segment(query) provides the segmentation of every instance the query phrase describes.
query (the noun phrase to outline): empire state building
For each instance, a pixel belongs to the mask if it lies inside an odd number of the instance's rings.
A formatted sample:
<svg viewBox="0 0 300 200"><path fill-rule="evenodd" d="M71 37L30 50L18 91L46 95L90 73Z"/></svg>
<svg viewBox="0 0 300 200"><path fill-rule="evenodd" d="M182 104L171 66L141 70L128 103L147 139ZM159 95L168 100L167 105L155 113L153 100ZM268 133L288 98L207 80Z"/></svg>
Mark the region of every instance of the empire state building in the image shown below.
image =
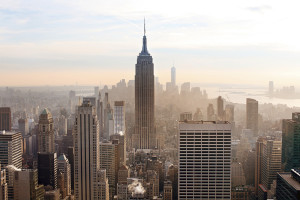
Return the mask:
<svg viewBox="0 0 300 200"><path fill-rule="evenodd" d="M144 28L143 45L142 50L137 59L135 79L135 133L133 136L133 147L137 149L154 149L156 146L156 134L154 122L155 122L154 113L154 66L152 57L149 53L147 49L147 39L145 33L145 22L144 24Z"/></svg>

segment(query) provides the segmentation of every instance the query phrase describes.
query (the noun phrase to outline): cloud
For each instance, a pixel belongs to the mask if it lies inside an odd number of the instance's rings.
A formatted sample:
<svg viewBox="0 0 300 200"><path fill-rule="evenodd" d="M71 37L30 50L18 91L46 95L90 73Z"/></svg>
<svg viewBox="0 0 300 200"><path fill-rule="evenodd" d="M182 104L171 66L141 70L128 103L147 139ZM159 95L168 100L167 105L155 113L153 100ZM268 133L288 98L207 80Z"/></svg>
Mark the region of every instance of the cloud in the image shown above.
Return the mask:
<svg viewBox="0 0 300 200"><path fill-rule="evenodd" d="M273 8L271 6L267 5L262 5L264 6L249 7L245 8L250 11L259 13L263 14L264 13L268 10L270 10Z"/></svg>

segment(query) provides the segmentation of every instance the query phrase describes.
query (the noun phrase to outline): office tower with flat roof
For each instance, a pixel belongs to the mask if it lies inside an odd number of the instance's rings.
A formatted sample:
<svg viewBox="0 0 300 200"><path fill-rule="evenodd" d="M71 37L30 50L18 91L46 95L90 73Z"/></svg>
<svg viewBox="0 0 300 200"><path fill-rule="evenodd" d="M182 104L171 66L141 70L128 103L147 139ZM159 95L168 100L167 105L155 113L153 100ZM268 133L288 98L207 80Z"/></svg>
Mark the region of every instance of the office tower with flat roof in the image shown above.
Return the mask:
<svg viewBox="0 0 300 200"><path fill-rule="evenodd" d="M103 113L104 115L103 110L103 103L101 95L101 94L99 91L97 102L97 118L99 123L99 127L100 141L102 137L103 138L104 125L103 122L104 124L103 117L104 119Z"/></svg>
<svg viewBox="0 0 300 200"><path fill-rule="evenodd" d="M14 172L14 199L16 200L33 199L40 200L44 199L44 195L45 191L44 189L44 185L39 185L38 182L38 173L37 169L20 169L15 171Z"/></svg>
<svg viewBox="0 0 300 200"><path fill-rule="evenodd" d="M164 184L163 195L163 199L166 200L173 200L172 195L173 191L172 190L172 182L170 181L165 181Z"/></svg>
<svg viewBox="0 0 300 200"><path fill-rule="evenodd" d="M54 139L54 132L53 119L52 115L48 109L46 108L45 108L40 115L39 119L38 130L38 152L42 152L51 153L55 152Z"/></svg>
<svg viewBox="0 0 300 200"><path fill-rule="evenodd" d="M234 121L234 105L226 105L225 107L225 111L224 115L226 116L224 116L226 121L230 121L228 122L233 123Z"/></svg>
<svg viewBox="0 0 300 200"><path fill-rule="evenodd" d="M59 156L57 160L58 166L58 171L63 173L64 179L64 186L66 191L66 195L69 196L71 195L71 166L67 157L63 154Z"/></svg>
<svg viewBox="0 0 300 200"><path fill-rule="evenodd" d="M1 148L0 155L0 162L2 167L4 167L8 165L12 165L16 167L17 168L22 168L22 136L20 132L0 131L0 150Z"/></svg>
<svg viewBox="0 0 300 200"><path fill-rule="evenodd" d="M126 139L125 135L115 134L110 137L110 141L117 140L118 140L118 151L119 165L126 164Z"/></svg>
<svg viewBox="0 0 300 200"><path fill-rule="evenodd" d="M7 131L11 131L11 125L12 127L11 120L11 109L8 107L0 107L0 131L4 131L3 130Z"/></svg>
<svg viewBox="0 0 300 200"><path fill-rule="evenodd" d="M208 121L212 121L216 120L215 113L214 109L213 104L209 104L207 108L207 119Z"/></svg>
<svg viewBox="0 0 300 200"><path fill-rule="evenodd" d="M299 200L300 198L300 170L297 170L293 169L289 172L281 172L277 174L277 180L276 195L276 199L279 200Z"/></svg>
<svg viewBox="0 0 300 200"><path fill-rule="evenodd" d="M113 198L116 193L118 173L119 166L118 159L119 161L118 154L118 143L115 139L113 142L104 141L100 143L100 168L102 169L106 169L106 175L108 179L109 187L109 193L110 199L114 199Z"/></svg>
<svg viewBox="0 0 300 200"><path fill-rule="evenodd" d="M258 194L259 186L261 183L262 164L263 158L264 142L265 138L259 137L257 140L256 144L255 159L255 195L257 196Z"/></svg>
<svg viewBox="0 0 300 200"><path fill-rule="evenodd" d="M75 199L81 200L90 199L94 199L98 198L97 183L97 173L100 168L100 162L99 135L99 128L97 116L95 107L91 105L90 101L84 101L82 105L78 107L76 114L75 122L73 132L74 140L73 138L75 155L74 158L74 185L74 189Z"/></svg>
<svg viewBox="0 0 300 200"><path fill-rule="evenodd" d="M103 139L109 140L111 134L112 136L115 132L114 131L114 120L113 109L110 104L108 97L108 93L105 93L104 106L104 120Z"/></svg>
<svg viewBox="0 0 300 200"><path fill-rule="evenodd" d="M258 101L254 100L256 99L247 98L246 101L246 127L247 129L251 129L256 136L258 133Z"/></svg>
<svg viewBox="0 0 300 200"><path fill-rule="evenodd" d="M178 175L178 199L231 199L231 127L232 125L227 122L203 121L191 121L189 122L179 122L178 153L179 166Z"/></svg>
<svg viewBox="0 0 300 200"><path fill-rule="evenodd" d="M52 153L40 152L38 154L38 180L39 184L43 184L45 186L51 186L53 190L57 189L57 155L56 153Z"/></svg>
<svg viewBox="0 0 300 200"><path fill-rule="evenodd" d="M29 128L28 119L26 118L22 119L24 118L22 118L18 120L19 131L22 133L22 136L28 135L29 133Z"/></svg>
<svg viewBox="0 0 300 200"><path fill-rule="evenodd" d="M281 152L282 144L281 140L277 139L269 139L268 137L264 143L263 151L262 166L261 173L262 171L261 179L263 184L267 190L271 190L271 185L273 182L273 180L276 180L276 174L281 171Z"/></svg>
<svg viewBox="0 0 300 200"><path fill-rule="evenodd" d="M69 161L71 169L71 190L74 191L74 147L72 146L73 147L68 147L68 150L67 157Z"/></svg>
<svg viewBox="0 0 300 200"><path fill-rule="evenodd" d="M218 120L222 121L224 117L224 101L220 95L217 99L217 110Z"/></svg>
<svg viewBox="0 0 300 200"><path fill-rule="evenodd" d="M292 114L292 119L283 119L282 124L282 169L287 172L288 172L292 169L296 169L300 167L300 113L298 112L297 112Z"/></svg>
<svg viewBox="0 0 300 200"><path fill-rule="evenodd" d="M174 87L176 84L176 68L173 66L171 69L171 83Z"/></svg>
<svg viewBox="0 0 300 200"><path fill-rule="evenodd" d="M119 134L121 135L125 134L125 129L126 131L125 124L125 101L115 101L114 104L114 128L115 134Z"/></svg>
<svg viewBox="0 0 300 200"><path fill-rule="evenodd" d="M156 148L156 133L155 129L154 106L154 66L152 57L147 49L147 39L144 31L143 41L143 45L142 50L137 59L135 79L135 136L136 140L133 144L135 149L152 149Z"/></svg>

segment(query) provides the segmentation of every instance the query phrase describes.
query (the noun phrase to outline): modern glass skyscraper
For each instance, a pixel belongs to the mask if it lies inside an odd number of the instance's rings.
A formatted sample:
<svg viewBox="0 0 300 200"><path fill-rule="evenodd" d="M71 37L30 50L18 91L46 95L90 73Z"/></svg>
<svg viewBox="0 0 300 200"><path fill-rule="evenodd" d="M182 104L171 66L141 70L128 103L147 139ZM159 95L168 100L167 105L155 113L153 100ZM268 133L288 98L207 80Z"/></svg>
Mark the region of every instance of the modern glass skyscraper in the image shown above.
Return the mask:
<svg viewBox="0 0 300 200"><path fill-rule="evenodd" d="M136 70L135 81L135 133L133 139L133 144L136 149L152 149L156 147L156 135L154 121L155 121L154 116L154 69L153 60L147 49L147 39L144 31L142 51L137 58Z"/></svg>
<svg viewBox="0 0 300 200"><path fill-rule="evenodd" d="M185 199L231 199L231 126L228 122L202 121L194 121L182 122L179 123L179 150L178 154L179 158L178 183L178 199L182 200Z"/></svg>

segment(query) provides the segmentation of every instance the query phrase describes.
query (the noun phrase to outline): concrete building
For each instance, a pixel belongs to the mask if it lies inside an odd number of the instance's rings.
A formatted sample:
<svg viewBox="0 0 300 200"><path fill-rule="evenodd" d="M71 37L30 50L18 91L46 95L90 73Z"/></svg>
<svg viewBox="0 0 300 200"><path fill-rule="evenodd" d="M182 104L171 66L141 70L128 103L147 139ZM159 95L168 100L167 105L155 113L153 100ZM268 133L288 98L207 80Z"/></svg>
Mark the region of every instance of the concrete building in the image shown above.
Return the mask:
<svg viewBox="0 0 300 200"><path fill-rule="evenodd" d="M58 166L58 171L63 173L64 177L64 186L66 191L66 195L69 196L71 195L71 166L67 157L63 154L59 156L57 160Z"/></svg>
<svg viewBox="0 0 300 200"><path fill-rule="evenodd" d="M100 169L100 162L99 135L99 128L97 116L95 107L91 105L90 101L84 101L82 105L78 107L76 114L75 122L73 132L74 140L73 138L75 155L74 158L74 183L75 181L74 188L75 199L79 200L92 199L98 199L98 190L97 192L98 185L97 178L97 174Z"/></svg>
<svg viewBox="0 0 300 200"><path fill-rule="evenodd" d="M213 104L209 104L207 108L207 120L209 121L213 121L218 120L216 118L214 109Z"/></svg>
<svg viewBox="0 0 300 200"><path fill-rule="evenodd" d="M40 115L39 119L38 132L38 152L52 153L55 152L54 141L54 130L52 114L50 112L47 108L45 108Z"/></svg>
<svg viewBox="0 0 300 200"><path fill-rule="evenodd" d="M125 135L115 134L110 137L110 141L117 140L118 140L118 151L119 165L126 164L126 139Z"/></svg>
<svg viewBox="0 0 300 200"><path fill-rule="evenodd" d="M17 200L32 200L30 199L40 200L44 199L44 195L45 191L44 189L44 185L39 185L38 182L38 173L37 169L19 169L21 170L16 170L14 173L14 199Z"/></svg>
<svg viewBox="0 0 300 200"><path fill-rule="evenodd" d="M108 180L106 175L106 171L104 168L103 170L99 170L97 174L97 189L98 193L97 195L99 200L109 200L109 187Z"/></svg>
<svg viewBox="0 0 300 200"><path fill-rule="evenodd" d="M118 144L115 144L111 142L105 141L104 141L100 143L100 168L106 170L106 175L108 179L109 187L109 193L110 199L114 199L113 198L116 193L118 167L119 167L117 163L119 159L118 158Z"/></svg>
<svg viewBox="0 0 300 200"><path fill-rule="evenodd" d="M253 129L251 130L255 133L253 134L256 135L258 134L258 101L254 100L256 99L247 98L246 101L246 128L249 129Z"/></svg>
<svg viewBox="0 0 300 200"><path fill-rule="evenodd" d="M133 137L135 139L133 143L133 147L137 149L153 149L157 146L155 125L154 102L154 66L152 57L149 53L147 49L147 39L144 31L143 41L143 45L142 50L137 59L135 79L135 133Z"/></svg>
<svg viewBox="0 0 300 200"><path fill-rule="evenodd" d="M282 122L282 168L285 172L289 172L291 169L295 169L300 167L300 113L293 113L292 115L292 119L284 119Z"/></svg>
<svg viewBox="0 0 300 200"><path fill-rule="evenodd" d="M19 130L22 134L23 137L29 134L29 128L28 119L26 118L22 119L19 119L18 122Z"/></svg>
<svg viewBox="0 0 300 200"><path fill-rule="evenodd" d="M178 199L231 199L231 125L227 122L197 121L191 121L189 122L179 122L178 153L179 166L178 177Z"/></svg>
<svg viewBox="0 0 300 200"><path fill-rule="evenodd" d="M217 99L217 110L218 120L222 121L225 120L224 117L224 101L220 95Z"/></svg>
<svg viewBox="0 0 300 200"><path fill-rule="evenodd" d="M165 181L164 183L163 198L165 200L173 200L172 193L173 193L172 188L172 182L170 181Z"/></svg>
<svg viewBox="0 0 300 200"><path fill-rule="evenodd" d="M0 107L0 131L4 131L3 130L7 131L11 131L11 125L12 127L11 120L11 109L8 107Z"/></svg>

